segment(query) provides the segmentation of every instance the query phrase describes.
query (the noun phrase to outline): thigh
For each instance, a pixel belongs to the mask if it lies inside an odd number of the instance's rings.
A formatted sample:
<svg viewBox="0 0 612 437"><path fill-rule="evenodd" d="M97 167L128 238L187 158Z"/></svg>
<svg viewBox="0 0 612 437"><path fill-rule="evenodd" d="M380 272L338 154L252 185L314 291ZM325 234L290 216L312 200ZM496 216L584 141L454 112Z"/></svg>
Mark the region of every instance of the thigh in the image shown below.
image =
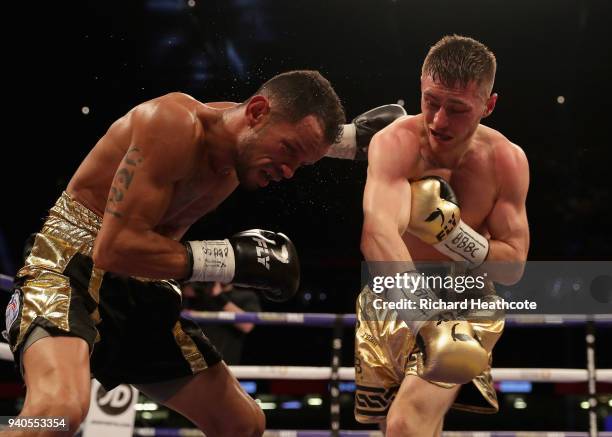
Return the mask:
<svg viewBox="0 0 612 437"><path fill-rule="evenodd" d="M359 423L377 423L383 421L387 415L399 387L403 379L406 360L414 343L414 338L405 324L397 322L391 313L369 313L373 307L372 300L376 297L366 289L359 294L356 311L358 319L357 328L355 332L355 379L356 383L354 416Z"/></svg>
<svg viewBox="0 0 612 437"><path fill-rule="evenodd" d="M89 404L90 392L89 346L83 338L63 336L57 337L48 336L40 339L35 342L23 352L23 363L24 377L27 388L27 397L34 400L38 397L55 396L62 396L63 400L68 401L67 396L73 401L85 406Z"/></svg>
<svg viewBox="0 0 612 437"><path fill-rule="evenodd" d="M178 387L178 391L169 397L163 404L181 414L193 422L208 435L216 435L229 423L244 419L248 420L256 415L254 408L258 408L252 398L243 390L238 381L232 374L223 361L193 376L187 381L182 381Z"/></svg>
<svg viewBox="0 0 612 437"><path fill-rule="evenodd" d="M171 281L147 281L107 274L100 290L100 313L102 321L97 327L102 340L95 346L92 357L92 371L96 378L108 389L121 383L136 384L152 384L194 375L219 362L221 357L196 323L180 316L181 306L180 292Z"/></svg>

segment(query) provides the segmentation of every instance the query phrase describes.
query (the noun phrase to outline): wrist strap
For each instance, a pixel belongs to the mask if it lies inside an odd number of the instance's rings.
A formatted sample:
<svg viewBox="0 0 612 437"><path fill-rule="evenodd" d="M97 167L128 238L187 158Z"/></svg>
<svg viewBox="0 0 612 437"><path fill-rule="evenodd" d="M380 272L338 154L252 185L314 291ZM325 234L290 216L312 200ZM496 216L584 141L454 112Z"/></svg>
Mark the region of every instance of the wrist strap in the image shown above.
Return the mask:
<svg viewBox="0 0 612 437"><path fill-rule="evenodd" d="M193 268L194 260L193 253L191 247L191 245L186 242L184 244L187 254L188 270L187 274L185 278L188 280L193 276Z"/></svg>
<svg viewBox="0 0 612 437"><path fill-rule="evenodd" d="M357 148L356 139L356 127L353 123L342 125L342 134L340 138L337 142L333 143L325 156L335 158L352 160L356 159Z"/></svg>
<svg viewBox="0 0 612 437"><path fill-rule="evenodd" d="M445 240L433 246L439 251L456 261L467 261L471 268L479 267L484 262L487 257L489 249L489 241L461 220L459 223L451 232Z"/></svg>
<svg viewBox="0 0 612 437"><path fill-rule="evenodd" d="M235 264L234 251L228 239L223 240L213 240L189 241L185 244L191 248L192 262L192 273L187 281L199 281L229 283L233 281L235 270Z"/></svg>

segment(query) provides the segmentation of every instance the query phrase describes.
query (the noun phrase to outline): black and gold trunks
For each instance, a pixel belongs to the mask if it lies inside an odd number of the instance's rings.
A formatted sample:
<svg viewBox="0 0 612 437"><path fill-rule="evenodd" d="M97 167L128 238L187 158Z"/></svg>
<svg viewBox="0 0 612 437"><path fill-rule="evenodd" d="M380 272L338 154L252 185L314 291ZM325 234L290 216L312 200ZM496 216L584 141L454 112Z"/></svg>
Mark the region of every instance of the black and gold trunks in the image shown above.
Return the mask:
<svg viewBox="0 0 612 437"><path fill-rule="evenodd" d="M7 322L8 339L18 365L21 355L20 350L33 330L38 326L54 336L70 336L83 338L89 345L91 356L91 372L108 390L121 383L141 384L159 382L197 373L219 362L221 356L195 323L180 316L182 296L178 284L171 280L152 280L122 276L101 270L94 265L92 258L93 245L102 220L99 216L63 193L51 210L42 230L37 234L30 254L16 276Z"/></svg>

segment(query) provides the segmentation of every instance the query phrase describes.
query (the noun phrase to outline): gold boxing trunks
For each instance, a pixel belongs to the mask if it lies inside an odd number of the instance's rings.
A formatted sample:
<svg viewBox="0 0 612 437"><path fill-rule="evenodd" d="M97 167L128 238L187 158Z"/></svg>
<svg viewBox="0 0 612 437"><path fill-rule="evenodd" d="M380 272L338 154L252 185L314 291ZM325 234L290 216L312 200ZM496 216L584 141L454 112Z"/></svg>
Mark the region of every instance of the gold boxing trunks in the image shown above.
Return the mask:
<svg viewBox="0 0 612 437"><path fill-rule="evenodd" d="M20 350L29 336L38 326L54 336L73 336L82 338L88 343L91 354L91 372L108 390L121 383L143 384L158 382L195 374L220 361L220 355L195 323L181 317L181 291L177 283L167 280L150 280L117 275L95 268L92 258L93 245L102 219L64 192L50 211L41 231L36 236L32 249L23 266L16 275L12 298L7 309L7 336L18 366L21 356Z"/></svg>
<svg viewBox="0 0 612 437"><path fill-rule="evenodd" d="M417 358L420 353L415 336L405 322L397 319L397 312L390 310L375 310L373 304L373 299L381 297L373 293L367 285L361 292L357 301L357 326L355 338L355 371L356 375L355 414L356 420L362 423L376 423L385 420L390 407L403 380L406 375L417 375ZM472 322L475 331L484 347L489 351L489 367L469 384L463 385L452 407L461 410L480 413L494 413L498 411L498 403L491 375L491 349L503 331L504 321L498 320L491 322ZM453 384L428 381L444 388L453 388Z"/></svg>

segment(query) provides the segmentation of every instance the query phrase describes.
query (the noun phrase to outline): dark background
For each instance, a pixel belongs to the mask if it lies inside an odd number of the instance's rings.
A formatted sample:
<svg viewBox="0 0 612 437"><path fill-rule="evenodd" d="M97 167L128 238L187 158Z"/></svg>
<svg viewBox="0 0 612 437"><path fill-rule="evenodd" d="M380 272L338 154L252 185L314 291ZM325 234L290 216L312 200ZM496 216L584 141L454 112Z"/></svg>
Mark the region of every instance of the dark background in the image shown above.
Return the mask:
<svg viewBox="0 0 612 437"><path fill-rule="evenodd" d="M46 213L88 151L114 120L138 103L171 91L183 91L202 101L228 100L243 101L274 74L295 68L319 69L332 83L343 102L349 119L371 107L403 100L408 113L419 113L419 68L430 46L445 34L460 33L480 40L493 50L499 60L495 91L500 95L495 112L484 123L498 130L526 151L532 175L527 207L531 231L530 260L611 260L610 224L611 202L609 171L611 153L609 95L612 43L608 28L612 17L607 0L472 0L462 1L346 0L327 1L217 0L197 1L194 7L177 0L80 2L62 5L31 5L5 18L19 24L6 40L5 71L12 76L5 84L5 125L0 223L2 273L13 275L18 267L22 244L28 234L39 228ZM279 230L289 235L299 249L303 268L302 294L285 305L264 303L264 309L275 311L352 312L359 285L361 200L366 164L325 159L313 167L301 169L294 179L254 192L237 191L218 210L193 227L187 238L221 238L251 226ZM551 330L509 329L496 348L495 364L500 367L585 367L582 328L562 328ZM327 365L330 357L330 334L327 330L259 327L247 338L245 363L260 364ZM587 418L574 401L553 396L576 419L563 418L564 422L533 422L552 429L581 429ZM600 347L597 357L599 367L612 367L610 352ZM352 332L346 331L345 365L352 365ZM477 429L472 420L456 419L455 428ZM610 344L609 329L601 329L599 344ZM481 423L504 426L500 415ZM555 394L558 388L545 386L542 390ZM347 417L344 426L355 426Z"/></svg>

